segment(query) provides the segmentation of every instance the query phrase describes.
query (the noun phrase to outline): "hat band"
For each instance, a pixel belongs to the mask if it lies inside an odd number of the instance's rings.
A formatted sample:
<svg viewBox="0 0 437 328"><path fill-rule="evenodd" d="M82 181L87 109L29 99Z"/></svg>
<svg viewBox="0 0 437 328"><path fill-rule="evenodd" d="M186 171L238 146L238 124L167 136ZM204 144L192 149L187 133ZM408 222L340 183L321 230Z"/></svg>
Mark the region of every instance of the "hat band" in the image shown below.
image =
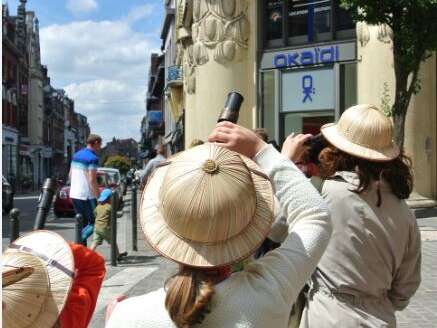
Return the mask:
<svg viewBox="0 0 437 328"><path fill-rule="evenodd" d="M12 244L8 246L10 247L9 248L20 250L31 254L47 262L47 265L54 267L63 272L70 277L74 279L74 272L70 270L56 260L48 258L47 256L32 249L28 247L23 245Z"/></svg>

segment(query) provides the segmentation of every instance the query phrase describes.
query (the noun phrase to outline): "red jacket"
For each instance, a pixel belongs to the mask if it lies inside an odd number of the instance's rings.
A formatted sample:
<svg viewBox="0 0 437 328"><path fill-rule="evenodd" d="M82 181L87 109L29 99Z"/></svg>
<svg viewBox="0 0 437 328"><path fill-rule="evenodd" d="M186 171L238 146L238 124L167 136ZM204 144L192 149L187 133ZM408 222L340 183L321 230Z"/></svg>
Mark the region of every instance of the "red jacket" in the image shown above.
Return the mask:
<svg viewBox="0 0 437 328"><path fill-rule="evenodd" d="M75 278L66 303L59 317L59 321L62 328L86 328L90 321L94 311L101 286L106 272L104 260L102 256L82 245L70 243L70 246L73 252L75 267Z"/></svg>

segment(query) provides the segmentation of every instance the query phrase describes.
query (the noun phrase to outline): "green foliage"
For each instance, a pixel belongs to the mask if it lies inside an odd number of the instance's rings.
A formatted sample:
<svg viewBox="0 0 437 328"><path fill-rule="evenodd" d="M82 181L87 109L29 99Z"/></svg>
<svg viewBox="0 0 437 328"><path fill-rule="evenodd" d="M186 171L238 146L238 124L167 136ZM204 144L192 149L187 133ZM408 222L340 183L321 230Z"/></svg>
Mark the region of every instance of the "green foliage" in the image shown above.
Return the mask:
<svg viewBox="0 0 437 328"><path fill-rule="evenodd" d="M105 167L115 168L119 170L121 172L120 173L124 174L129 170L131 166L131 162L130 161L127 157L118 155L113 155L115 156L109 156L106 160L104 164Z"/></svg>
<svg viewBox="0 0 437 328"><path fill-rule="evenodd" d="M390 112L394 119L395 131L395 140L402 149L404 138L405 119L411 96L420 91L420 81L418 75L421 63L429 57L433 51L437 51L437 0L340 0L341 7L350 10L355 21L363 21L373 25L385 24L391 28L393 35L393 48L394 68L396 83L395 98Z"/></svg>
<svg viewBox="0 0 437 328"><path fill-rule="evenodd" d="M391 117L392 115L392 111L390 102L390 96L389 92L388 83L384 81L383 90L381 101L381 109L384 114L388 117Z"/></svg>

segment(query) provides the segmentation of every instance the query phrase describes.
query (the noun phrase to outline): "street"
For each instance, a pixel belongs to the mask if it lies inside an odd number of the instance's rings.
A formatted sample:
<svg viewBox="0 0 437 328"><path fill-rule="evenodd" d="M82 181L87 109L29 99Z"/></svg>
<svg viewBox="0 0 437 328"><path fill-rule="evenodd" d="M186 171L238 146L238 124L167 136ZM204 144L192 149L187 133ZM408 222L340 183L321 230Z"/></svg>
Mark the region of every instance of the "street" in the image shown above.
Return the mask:
<svg viewBox="0 0 437 328"><path fill-rule="evenodd" d="M117 229L117 240L121 251L128 250L128 257L113 268L110 264L110 247L105 243L96 250L105 257L107 268L106 277L101 289L96 307L90 326L94 328L104 327L104 317L106 305L117 296L124 295L131 297L140 295L163 287L165 280L176 272L177 266L158 255L146 245L140 226L137 231L138 245L138 251L132 252L132 237L130 209L131 204L129 191L125 197L123 212L119 211ZM437 217L418 219L422 237L422 284L406 310L397 313L398 326L402 328L434 328L437 321L437 273L437 228ZM21 234L32 229L35 215L38 196L24 196L15 198L15 206L20 209ZM72 241L74 237L74 218L55 218L51 211L47 220L46 228L60 234L67 240ZM3 214L3 238L2 245L4 249L9 244L9 236L8 217Z"/></svg>

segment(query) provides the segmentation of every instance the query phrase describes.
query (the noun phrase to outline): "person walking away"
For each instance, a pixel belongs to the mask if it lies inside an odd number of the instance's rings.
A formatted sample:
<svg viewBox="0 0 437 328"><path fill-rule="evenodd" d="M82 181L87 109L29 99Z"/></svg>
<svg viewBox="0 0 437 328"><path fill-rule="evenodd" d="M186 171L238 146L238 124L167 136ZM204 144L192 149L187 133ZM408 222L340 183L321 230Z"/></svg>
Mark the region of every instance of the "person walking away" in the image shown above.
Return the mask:
<svg viewBox="0 0 437 328"><path fill-rule="evenodd" d="M148 179L150 175L155 169L159 164L166 160L165 153L165 149L164 145L158 145L155 147L156 155L156 156L148 161L147 164L141 173L141 180L143 184L146 184Z"/></svg>
<svg viewBox="0 0 437 328"><path fill-rule="evenodd" d="M70 173L71 186L70 189L70 194L76 214L81 214L85 222L84 226L90 225L94 224L94 209L96 206L96 200L99 196L99 190L97 182L97 171L99 160L97 153L100 151L102 143L102 138L99 136L91 133L87 139L87 147L80 150L74 154L71 164Z"/></svg>
<svg viewBox="0 0 437 328"><path fill-rule="evenodd" d="M115 305L107 323L106 328L123 327L208 327L235 328L264 327L287 328L291 309L299 292L314 270L328 243L331 231L331 226L326 206L320 195L293 163L259 138L252 131L229 122L219 122L208 139L209 143L192 148L180 153L158 166L152 175L143 194L140 209L143 230L148 243L161 254L179 265L179 271L165 283L165 287L141 296L126 299ZM247 265L242 271L231 274L230 265L251 256L270 231L273 218L275 191L290 227L288 236L281 246Z"/></svg>
<svg viewBox="0 0 437 328"><path fill-rule="evenodd" d="M98 200L98 204L95 210L95 222L94 231L93 242L90 248L91 250L95 251L97 247L102 244L103 240L107 241L108 244L111 244L111 228L110 224L111 214L111 202L112 190L108 188L102 191L100 196ZM119 249L117 244L115 243L116 253L118 260L127 255L127 252L119 253Z"/></svg>
<svg viewBox="0 0 437 328"><path fill-rule="evenodd" d="M409 160L393 142L393 128L391 120L381 113L374 105L358 105L345 110L337 124L329 124L321 127L321 133L329 144L319 155L321 173L323 180L321 184L321 194L327 202L333 224L333 235L326 251L312 277L306 305L302 315L300 327L342 327L346 328L365 327L396 327L395 311L404 309L419 286L421 279L421 258L420 235L415 218L405 202L412 190L413 180ZM301 136L287 138L284 144L297 143L303 145L306 138Z"/></svg>

